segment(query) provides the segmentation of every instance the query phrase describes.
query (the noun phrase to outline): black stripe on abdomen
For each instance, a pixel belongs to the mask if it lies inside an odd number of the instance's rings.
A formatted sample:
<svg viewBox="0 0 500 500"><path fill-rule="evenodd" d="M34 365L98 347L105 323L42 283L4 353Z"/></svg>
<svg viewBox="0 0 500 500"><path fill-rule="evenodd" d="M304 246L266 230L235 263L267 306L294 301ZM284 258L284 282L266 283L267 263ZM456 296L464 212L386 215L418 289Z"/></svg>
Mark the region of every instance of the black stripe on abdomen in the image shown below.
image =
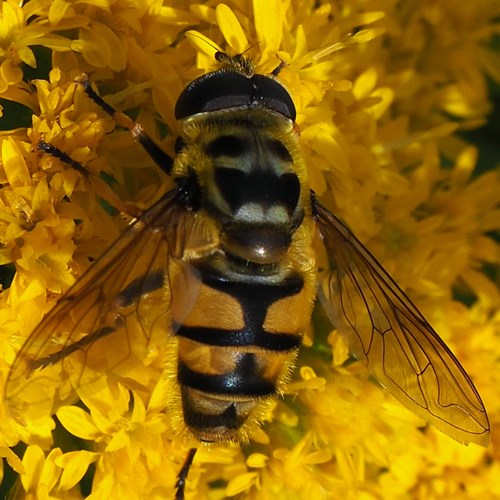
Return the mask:
<svg viewBox="0 0 500 500"><path fill-rule="evenodd" d="M204 344L216 347L245 347L254 346L266 350L278 352L288 351L299 347L301 343L301 338L296 335L280 333L269 333L262 329L256 330L246 328L239 330L225 330L206 327L195 327L182 325L177 328L176 335L191 340Z"/></svg>
<svg viewBox="0 0 500 500"><path fill-rule="evenodd" d="M259 376L259 372L254 354L250 353L242 353L236 363L235 369L231 372L218 375L209 375L193 371L182 362L179 363L178 372L178 381L183 385L206 393L224 395L233 395L255 397L261 397L274 394L276 390L274 383L266 380Z"/></svg>

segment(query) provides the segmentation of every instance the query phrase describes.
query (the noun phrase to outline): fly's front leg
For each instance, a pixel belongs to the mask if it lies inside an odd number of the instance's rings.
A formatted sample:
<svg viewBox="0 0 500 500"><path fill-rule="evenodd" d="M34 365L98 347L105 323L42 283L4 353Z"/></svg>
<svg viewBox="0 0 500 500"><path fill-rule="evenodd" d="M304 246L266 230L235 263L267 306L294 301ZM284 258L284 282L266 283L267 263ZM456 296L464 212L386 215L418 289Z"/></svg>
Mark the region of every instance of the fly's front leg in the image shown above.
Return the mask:
<svg viewBox="0 0 500 500"><path fill-rule="evenodd" d="M118 125L129 130L134 138L141 144L144 149L158 166L162 170L169 176L171 172L173 163L173 159L155 143L155 142L144 130L141 124L135 122L129 117L122 112L118 111L103 99L97 93L92 87L87 74L83 74L75 80L80 84L88 96L92 100L114 119Z"/></svg>
<svg viewBox="0 0 500 500"><path fill-rule="evenodd" d="M71 158L69 155L50 143L46 143L44 139L40 139L37 144L37 149L47 153L52 156L60 160L73 168L86 177L90 174L89 173L82 164Z"/></svg>
<svg viewBox="0 0 500 500"><path fill-rule="evenodd" d="M118 211L130 224L142 215L143 211L133 204L122 202L114 192L102 186L99 190L96 183L94 186L99 195ZM91 174L81 163L73 159L66 153L52 144L48 143L42 138L38 142L36 148L63 162L76 170L84 177L88 179L90 178Z"/></svg>

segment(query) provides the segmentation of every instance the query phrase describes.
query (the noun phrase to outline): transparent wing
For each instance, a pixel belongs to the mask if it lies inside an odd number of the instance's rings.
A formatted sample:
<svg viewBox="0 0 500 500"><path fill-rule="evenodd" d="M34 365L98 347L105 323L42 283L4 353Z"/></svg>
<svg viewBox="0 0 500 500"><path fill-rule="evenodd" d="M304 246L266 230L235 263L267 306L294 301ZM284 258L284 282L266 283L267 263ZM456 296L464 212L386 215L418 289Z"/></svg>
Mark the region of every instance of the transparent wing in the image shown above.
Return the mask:
<svg viewBox="0 0 500 500"><path fill-rule="evenodd" d="M17 355L8 377L5 392L5 400L12 416L23 419L54 412L58 407L75 399L75 388L90 384L107 372L124 373L143 360L152 342L164 342L170 325L168 320L171 306L170 285L170 268L194 239L199 246L203 240L207 246L209 235L203 234L193 235L197 226L196 215L184 209L178 201L181 192L173 189L140 217L89 269L61 299L30 335ZM190 299L183 298L185 310L196 300L194 291ZM183 269L175 275L182 281ZM185 280L192 279L187 272Z"/></svg>
<svg viewBox="0 0 500 500"><path fill-rule="evenodd" d="M398 399L406 406L440 430L461 443L472 442L487 446L489 439L489 424L487 415L480 397L470 378L455 357L411 301L376 260L343 223L317 202L317 220L330 263L330 267L321 278L318 295L327 313L355 356L365 362L372 374Z"/></svg>

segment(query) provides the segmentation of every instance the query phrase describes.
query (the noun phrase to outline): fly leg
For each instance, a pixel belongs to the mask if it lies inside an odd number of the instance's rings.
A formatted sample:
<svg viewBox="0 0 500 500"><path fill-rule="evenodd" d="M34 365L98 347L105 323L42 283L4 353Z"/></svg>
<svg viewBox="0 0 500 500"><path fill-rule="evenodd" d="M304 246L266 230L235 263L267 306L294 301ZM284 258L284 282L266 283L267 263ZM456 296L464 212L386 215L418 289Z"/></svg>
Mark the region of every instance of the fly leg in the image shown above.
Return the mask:
<svg viewBox="0 0 500 500"><path fill-rule="evenodd" d="M80 173L85 176L89 176L89 173L82 164L73 159L66 153L61 150L55 146L51 144L46 142L41 138L37 144L38 149L45 152L67 164L76 170Z"/></svg>
<svg viewBox="0 0 500 500"><path fill-rule="evenodd" d="M177 489L176 493L175 500L184 500L184 491L188 473L192 464L195 455L197 450L196 448L191 448L189 451L185 461L177 477L176 485L175 485Z"/></svg>
<svg viewBox="0 0 500 500"><path fill-rule="evenodd" d="M134 138L137 140L161 170L170 175L173 163L173 159L157 145L153 139L145 132L141 124L135 122L129 117L123 113L117 110L104 100L92 87L87 74L83 74L76 80L82 87L91 100L93 101L112 117L118 125L129 130Z"/></svg>
<svg viewBox="0 0 500 500"><path fill-rule="evenodd" d="M48 143L42 138L37 143L37 149L44 152L65 163L80 173L85 178L89 178L92 174L80 163L72 158L66 153L52 144ZM108 190L106 193L106 201L114 208L119 211L124 218L132 222L142 215L142 210L130 203L123 203L112 191Z"/></svg>

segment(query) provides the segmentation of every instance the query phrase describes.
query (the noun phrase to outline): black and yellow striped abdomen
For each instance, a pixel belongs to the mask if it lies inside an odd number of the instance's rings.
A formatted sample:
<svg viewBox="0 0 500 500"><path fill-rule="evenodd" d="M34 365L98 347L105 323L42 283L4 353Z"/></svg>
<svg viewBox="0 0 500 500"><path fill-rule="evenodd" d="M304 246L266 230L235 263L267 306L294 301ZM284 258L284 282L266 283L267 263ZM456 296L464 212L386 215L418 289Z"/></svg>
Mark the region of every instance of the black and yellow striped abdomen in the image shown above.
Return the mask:
<svg viewBox="0 0 500 500"><path fill-rule="evenodd" d="M288 378L305 330L309 323L312 305L311 290L312 281L307 273L293 269L266 276L259 273L238 275L232 271L222 272L220 259L209 258L194 264L200 283L198 299L186 318L175 325L178 342L178 370L177 377L181 393L184 422L194 435L205 442L241 438L247 424L252 425L263 402L279 394Z"/></svg>

